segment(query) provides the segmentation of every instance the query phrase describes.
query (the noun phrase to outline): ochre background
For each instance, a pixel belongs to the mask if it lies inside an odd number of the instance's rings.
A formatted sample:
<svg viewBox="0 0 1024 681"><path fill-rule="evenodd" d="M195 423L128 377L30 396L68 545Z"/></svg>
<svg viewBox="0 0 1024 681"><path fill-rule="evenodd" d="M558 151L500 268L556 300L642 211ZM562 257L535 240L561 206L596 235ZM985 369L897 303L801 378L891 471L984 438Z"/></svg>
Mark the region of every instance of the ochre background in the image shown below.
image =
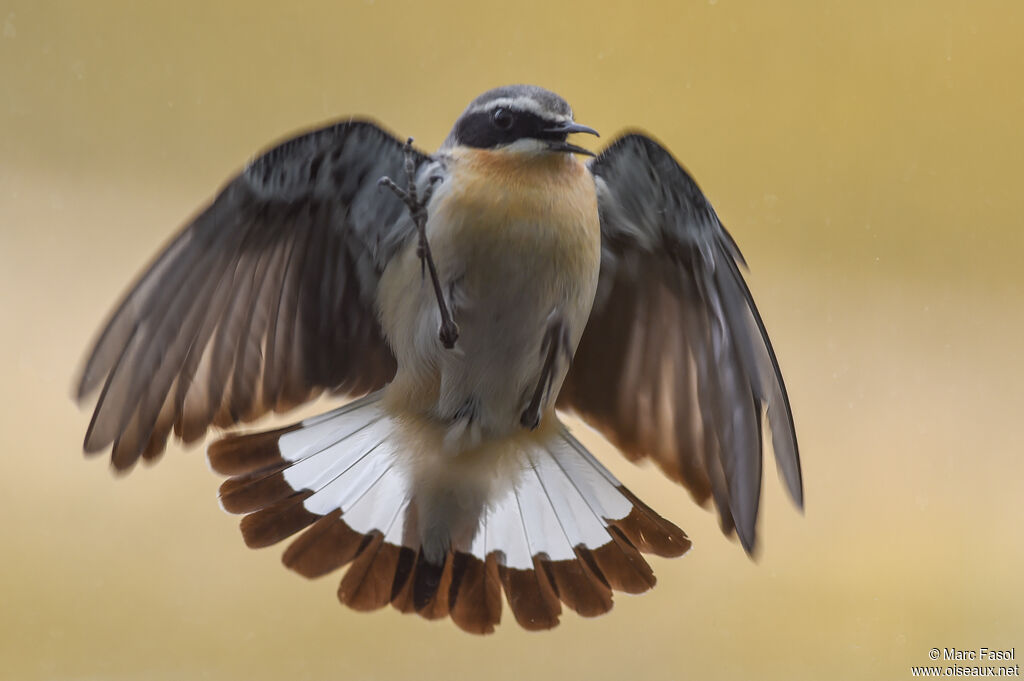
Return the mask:
<svg viewBox="0 0 1024 681"><path fill-rule="evenodd" d="M785 3L664 1L633 8L614 2L423 2L53 3L0 2L0 552L0 677L15 679L575 679L904 679L936 647L1024 647L1023 437L1022 164L1024 160L1024 6L1019 2L802 1ZM335 600L336 577L309 583L281 567L278 549L249 551L216 501L217 478L207 470L201 448L169 451L159 465L116 480L102 459L84 460L79 445L90 415L68 397L82 354L110 306L154 251L256 150L297 129L349 113L370 115L433 150L467 101L488 87L511 82L535 82L563 94L606 141L629 126L658 136L693 171L752 265L750 279L789 383L804 460L807 506L802 516L785 499L771 463L766 468L762 556L754 563L719 533L713 518L651 468L629 465L590 432L583 437L637 494L688 531L696 547L683 560L653 560L660 585L644 597L619 596L613 613L591 621L568 613L556 631L530 635L515 628L507 611L498 633L485 639L388 610L368 615L349 612Z"/></svg>

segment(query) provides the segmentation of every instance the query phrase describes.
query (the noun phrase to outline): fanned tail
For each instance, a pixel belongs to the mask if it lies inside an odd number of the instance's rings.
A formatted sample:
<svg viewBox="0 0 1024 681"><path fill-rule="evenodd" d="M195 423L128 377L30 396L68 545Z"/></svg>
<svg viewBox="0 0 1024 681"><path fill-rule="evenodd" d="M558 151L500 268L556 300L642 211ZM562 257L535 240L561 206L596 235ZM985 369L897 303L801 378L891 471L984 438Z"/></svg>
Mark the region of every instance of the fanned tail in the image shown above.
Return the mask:
<svg viewBox="0 0 1024 681"><path fill-rule="evenodd" d="M240 527L249 547L266 547L301 532L282 555L285 565L307 577L318 577L348 565L337 592L340 600L357 611L376 610L390 603L398 610L432 619L448 617L468 633L491 633L500 620L503 590L516 621L528 630L556 627L563 604L583 616L596 616L612 609L612 592L641 593L655 585L653 572L640 553L679 557L691 546L685 534L626 490L560 423L506 445L515 466L492 472L481 503L453 503L450 499L478 498L462 489L480 482L459 475L459 460L447 454L453 474L440 493L436 484L423 483L414 464L423 453L409 451L402 421L391 416L377 393L322 415L276 431L228 437L212 445L208 454L213 469L230 476L221 487L221 503L228 512L245 514ZM453 507L464 516L465 528L452 527L441 547L432 538L437 525L450 521ZM512 480L493 480L510 469ZM438 444L444 433L438 425Z"/></svg>

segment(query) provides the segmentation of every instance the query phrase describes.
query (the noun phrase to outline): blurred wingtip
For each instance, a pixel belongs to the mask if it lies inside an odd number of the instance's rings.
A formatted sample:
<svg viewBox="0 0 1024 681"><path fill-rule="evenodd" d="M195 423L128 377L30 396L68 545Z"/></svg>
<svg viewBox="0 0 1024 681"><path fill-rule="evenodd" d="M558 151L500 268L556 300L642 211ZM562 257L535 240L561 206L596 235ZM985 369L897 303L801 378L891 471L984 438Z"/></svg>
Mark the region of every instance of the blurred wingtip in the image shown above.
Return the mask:
<svg viewBox="0 0 1024 681"><path fill-rule="evenodd" d="M755 563L760 562L763 554L763 544L755 539L754 542L750 547L744 546L745 552L749 560Z"/></svg>
<svg viewBox="0 0 1024 681"><path fill-rule="evenodd" d="M134 470L136 464L136 460L126 461L121 460L111 457L109 468L112 474L116 477L120 478L125 477Z"/></svg>
<svg viewBox="0 0 1024 681"><path fill-rule="evenodd" d="M802 511L804 503L802 469L797 439L791 411L784 387L781 387L781 406L769 404L767 408L767 415L772 437L772 447L778 473L782 479L789 495L795 506Z"/></svg>
<svg viewBox="0 0 1024 681"><path fill-rule="evenodd" d="M798 511L803 514L805 510L805 501L802 479L796 483L795 487L787 486L791 500Z"/></svg>
<svg viewBox="0 0 1024 681"><path fill-rule="evenodd" d="M736 534L745 553L752 559L756 560L759 550L758 540L756 528L756 517L752 523L738 523L735 529Z"/></svg>
<svg viewBox="0 0 1024 681"><path fill-rule="evenodd" d="M84 382L84 375L79 375L71 384L69 392L69 397L77 406L82 407L82 404L89 392L85 389Z"/></svg>

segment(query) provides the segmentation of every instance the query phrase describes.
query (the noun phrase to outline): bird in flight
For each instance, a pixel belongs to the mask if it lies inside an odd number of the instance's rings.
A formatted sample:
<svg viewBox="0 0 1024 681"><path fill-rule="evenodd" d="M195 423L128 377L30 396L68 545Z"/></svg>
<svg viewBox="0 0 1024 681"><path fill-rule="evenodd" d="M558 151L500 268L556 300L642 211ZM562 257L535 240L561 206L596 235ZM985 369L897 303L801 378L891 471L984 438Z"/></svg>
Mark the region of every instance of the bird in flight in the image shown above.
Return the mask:
<svg viewBox="0 0 1024 681"><path fill-rule="evenodd" d="M111 463L118 472L160 456L172 431L185 444L200 440L211 426L226 428L295 407L325 392L359 398L327 413L273 431L229 434L211 445L207 454L213 470L228 476L219 491L222 508L241 515L244 541L255 548L293 538L282 561L301 575L314 578L346 566L338 598L357 611L387 606L432 619L449 617L464 631L489 634L500 621L503 595L516 621L527 630L557 626L563 605L587 617L609 611L614 591L644 593L656 580L642 553L678 557L691 546L686 534L626 489L562 424L556 411L576 413L632 460L649 458L703 506L713 500L724 533L735 533L747 552L755 548L766 418L779 471L795 504L802 506L802 483L796 438L786 389L766 330L740 270L744 258L696 183L665 148L641 133L622 136L596 155L568 141L570 135L597 133L576 122L566 100L540 87L520 85L493 89L471 101L436 154L423 154L367 120L346 120L293 137L254 159L162 251L131 287L105 324L84 364L76 392L79 401L101 389L84 441L86 453L112 449Z"/></svg>

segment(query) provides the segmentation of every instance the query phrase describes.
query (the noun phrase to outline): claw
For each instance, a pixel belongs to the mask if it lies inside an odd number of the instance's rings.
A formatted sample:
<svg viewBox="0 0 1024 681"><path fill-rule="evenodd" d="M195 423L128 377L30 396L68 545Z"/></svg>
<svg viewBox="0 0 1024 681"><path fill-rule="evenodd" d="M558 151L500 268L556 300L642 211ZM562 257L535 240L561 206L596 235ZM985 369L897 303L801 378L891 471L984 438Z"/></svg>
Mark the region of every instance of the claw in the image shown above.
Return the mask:
<svg viewBox="0 0 1024 681"><path fill-rule="evenodd" d="M455 344L459 336L459 330L458 326L452 318L444 319L443 318L439 333L439 337L443 345L447 349L451 349Z"/></svg>
<svg viewBox="0 0 1024 681"><path fill-rule="evenodd" d="M529 408L522 413L520 422L523 427L529 430L534 430L538 427L540 420L540 415L539 410L530 410Z"/></svg>
<svg viewBox="0 0 1024 681"><path fill-rule="evenodd" d="M521 415L520 422L523 427L533 431L540 423L542 403L549 399L555 373L555 362L559 354L565 355L568 362L572 360L572 352L569 346L569 335L567 327L560 317L553 313L541 344L541 354L544 360L535 390L528 405Z"/></svg>
<svg viewBox="0 0 1024 681"><path fill-rule="evenodd" d="M441 319L441 326L439 330L439 337L445 348L450 349L455 346L460 331L452 318L444 297L426 235L427 212L426 207L432 195L436 184L441 178L431 177L421 200L418 196L415 180L415 154L412 146L413 138L409 137L404 145L405 161L404 169L407 181L407 189L402 189L389 177L385 176L378 181L378 185L389 187L407 207L416 226L419 239L417 254L421 261L421 277L425 276L425 268L429 271L437 300Z"/></svg>

